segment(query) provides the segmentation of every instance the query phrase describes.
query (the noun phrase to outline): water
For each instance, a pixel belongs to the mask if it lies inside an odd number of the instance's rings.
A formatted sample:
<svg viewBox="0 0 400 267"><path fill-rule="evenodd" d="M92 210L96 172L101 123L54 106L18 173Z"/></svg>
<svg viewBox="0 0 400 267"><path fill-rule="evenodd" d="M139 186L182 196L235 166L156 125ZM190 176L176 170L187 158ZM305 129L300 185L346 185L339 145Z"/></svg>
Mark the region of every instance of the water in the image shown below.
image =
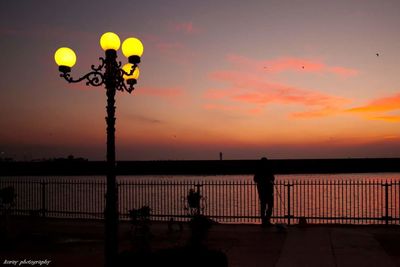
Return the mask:
<svg viewBox="0 0 400 267"><path fill-rule="evenodd" d="M385 215L395 218L388 223L399 223L400 207L399 191L400 173L365 173L363 174L323 174L301 175L276 175L274 215L274 222L288 223L290 218L291 222L296 222L299 217L306 217L310 223L353 223L358 224L385 223ZM202 196L201 205L202 212L218 221L230 223L258 223L259 206L257 192L252 180L253 175L220 175L216 176L123 176L117 178L119 186L119 209L122 219L128 219L129 210L149 206L152 210L153 219L164 220L171 218L178 220L186 220L193 210L188 206L187 195L190 189L199 190ZM14 207L16 214L42 214L44 210L46 216L74 218L102 218L105 205L104 197L106 192L105 177L101 176L85 177L1 177L0 187L13 186L17 195Z"/></svg>

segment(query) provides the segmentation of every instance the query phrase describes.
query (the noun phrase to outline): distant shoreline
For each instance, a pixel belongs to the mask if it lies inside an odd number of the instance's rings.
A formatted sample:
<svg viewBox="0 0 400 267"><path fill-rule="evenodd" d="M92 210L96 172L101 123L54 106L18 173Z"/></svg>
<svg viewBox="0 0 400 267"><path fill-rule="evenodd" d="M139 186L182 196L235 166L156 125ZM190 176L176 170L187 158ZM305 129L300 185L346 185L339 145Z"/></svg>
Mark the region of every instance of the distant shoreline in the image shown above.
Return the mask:
<svg viewBox="0 0 400 267"><path fill-rule="evenodd" d="M116 171L117 175L195 175L248 174L253 174L259 160L180 160L174 161L118 161L116 165ZM363 173L386 172L400 172L400 158L353 158L351 159L292 159L270 160L273 171L277 174L298 174L337 173ZM84 161L66 160L64 161L24 162L0 162L0 176L50 175L106 175L106 161Z"/></svg>

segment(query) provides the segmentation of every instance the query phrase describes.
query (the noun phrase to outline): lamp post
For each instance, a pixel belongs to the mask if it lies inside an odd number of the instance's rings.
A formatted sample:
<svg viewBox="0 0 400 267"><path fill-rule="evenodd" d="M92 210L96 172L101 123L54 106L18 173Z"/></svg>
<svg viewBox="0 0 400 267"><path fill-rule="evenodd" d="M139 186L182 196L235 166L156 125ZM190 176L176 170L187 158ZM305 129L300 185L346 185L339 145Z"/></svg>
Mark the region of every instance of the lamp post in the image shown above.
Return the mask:
<svg viewBox="0 0 400 267"><path fill-rule="evenodd" d="M102 35L100 39L100 44L105 53L105 58L99 57L101 64L97 66L91 65L91 71L77 79L71 77L70 72L76 61L76 55L72 49L65 47L59 48L55 53L55 60L61 73L60 76L70 83L75 83L85 81L86 85L97 86L105 85L107 101L106 109L107 113L106 121L107 127L107 185L105 215L105 267L115 266L117 258L118 252L118 191L116 183L115 164L115 95L117 90L122 91L132 92L139 76L139 69L137 65L140 63L140 58L143 53L143 46L140 40L132 37L125 40L122 45L122 52L128 59L128 63L121 68L121 62L117 61L117 51L120 46L120 39L115 33L107 32Z"/></svg>

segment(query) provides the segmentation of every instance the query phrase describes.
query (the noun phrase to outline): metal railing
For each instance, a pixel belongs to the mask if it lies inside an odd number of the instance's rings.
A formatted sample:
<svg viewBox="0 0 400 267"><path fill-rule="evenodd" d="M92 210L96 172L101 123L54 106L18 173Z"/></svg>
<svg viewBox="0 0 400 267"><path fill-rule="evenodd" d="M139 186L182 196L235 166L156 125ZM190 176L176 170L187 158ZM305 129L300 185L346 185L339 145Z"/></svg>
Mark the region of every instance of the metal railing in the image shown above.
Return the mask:
<svg viewBox="0 0 400 267"><path fill-rule="evenodd" d="M297 180L293 181L277 180L274 187L274 201L273 222L292 224L303 218L310 223L371 224L400 224L400 181L394 180L383 181L311 180ZM128 220L130 210L146 206L151 207L151 219L156 220L169 220L173 218L179 221L187 220L191 215L187 199L190 188L201 194L201 212L217 221L227 223L259 223L259 201L255 184L251 180L237 181L178 181L163 180L159 181L133 180L122 181L118 182L120 220ZM1 178L0 183L0 188L13 186L16 196L15 202L11 207L11 212L16 215L71 218L102 219L105 206L106 183L102 181L79 181L65 179L61 181L55 181L51 179L36 181Z"/></svg>

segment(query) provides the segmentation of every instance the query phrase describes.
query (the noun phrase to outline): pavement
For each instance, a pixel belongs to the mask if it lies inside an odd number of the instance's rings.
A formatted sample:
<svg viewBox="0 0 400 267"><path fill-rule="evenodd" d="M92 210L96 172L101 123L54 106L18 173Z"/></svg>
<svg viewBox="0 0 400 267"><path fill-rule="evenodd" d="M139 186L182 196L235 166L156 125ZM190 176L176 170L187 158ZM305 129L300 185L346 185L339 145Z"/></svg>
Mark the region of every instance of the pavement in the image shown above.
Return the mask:
<svg viewBox="0 0 400 267"><path fill-rule="evenodd" d="M210 230L207 243L209 248L225 252L230 267L261 267L274 266L278 267L295 266L327 266L383 266L387 267L400 266L400 225L390 226L313 225L301 226L289 226L281 225L264 228L259 225L233 224L216 224ZM0 265L11 266L10 261L22 262L24 260L51 261L44 266L103 266L103 223L99 221L87 221L48 219L40 220L18 219L9 225L9 236L8 241L0 240ZM150 241L151 250L155 251L162 249L182 246L186 244L190 233L188 225L183 222L183 229L179 230L179 224L174 225L169 231L166 223L153 222L151 226L152 237ZM137 245L132 239L129 222L120 224L119 241L121 251L133 251Z"/></svg>
<svg viewBox="0 0 400 267"><path fill-rule="evenodd" d="M289 228L287 236L278 261L276 267L295 266L321 266L332 267L339 266L344 267L349 266L381 266L392 267L396 266L395 260L388 255L370 230L373 230L364 227L360 228L332 227L315 226L310 228L303 229L295 228Z"/></svg>

